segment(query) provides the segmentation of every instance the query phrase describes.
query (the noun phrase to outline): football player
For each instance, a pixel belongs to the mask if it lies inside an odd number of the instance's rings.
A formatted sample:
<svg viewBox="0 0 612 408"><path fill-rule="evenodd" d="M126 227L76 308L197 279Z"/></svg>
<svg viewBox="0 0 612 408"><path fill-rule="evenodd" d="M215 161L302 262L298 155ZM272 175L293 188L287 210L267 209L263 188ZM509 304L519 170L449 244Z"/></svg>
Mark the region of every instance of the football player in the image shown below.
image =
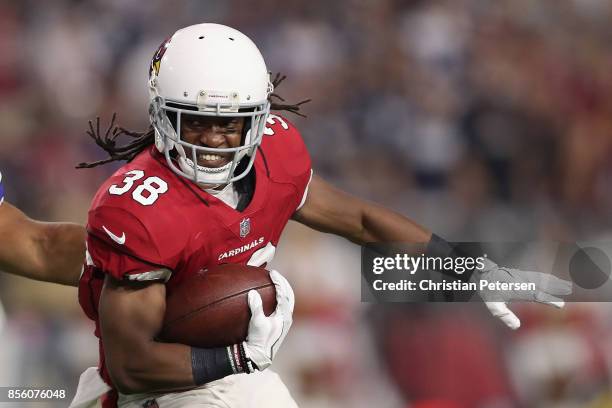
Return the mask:
<svg viewBox="0 0 612 408"><path fill-rule="evenodd" d="M297 129L283 117L268 114L271 109L297 112L300 106L271 103L275 82L271 82L264 60L253 42L237 30L217 24L199 24L179 30L156 51L149 69L150 130L141 135L112 127L101 137L98 124L89 126L91 135L109 154L109 159L82 166L87 167L119 159L129 161L99 188L88 214L85 268L79 283L79 300L86 314L96 323L96 334L100 339L100 366L84 372L72 407L88 407L100 398L106 407L243 406L290 407L296 404L276 374L268 369L292 322L293 294L289 283L277 272L270 272L277 290L278 313L265 317L257 291L247 295L252 315L246 342L217 349L200 349L187 345L159 343L155 339L163 320L166 294L194 274L225 262L264 266L272 260L282 231L290 218L315 229L344 237L355 243L382 242L422 243L423 251L433 256L453 256L453 250L446 242L400 214L341 192L312 173L310 158ZM487 302L488 309L514 329L520 322L503 302ZM561 307L564 303L553 295L568 293L562 284L550 293L535 291L531 299ZM498 274L518 280L526 278L518 271L503 269L491 262L483 272L493 281ZM116 146L115 139L123 133L135 139L126 146ZM29 274L36 279L45 275Z"/></svg>

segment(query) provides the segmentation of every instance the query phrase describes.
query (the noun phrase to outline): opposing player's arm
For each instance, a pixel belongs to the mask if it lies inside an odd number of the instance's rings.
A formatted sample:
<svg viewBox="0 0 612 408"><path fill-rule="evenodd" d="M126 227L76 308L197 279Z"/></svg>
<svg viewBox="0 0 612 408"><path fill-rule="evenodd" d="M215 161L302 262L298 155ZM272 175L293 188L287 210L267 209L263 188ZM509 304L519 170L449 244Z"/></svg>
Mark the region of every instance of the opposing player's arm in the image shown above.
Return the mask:
<svg viewBox="0 0 612 408"><path fill-rule="evenodd" d="M144 283L119 281L107 275L100 299L99 308L102 337L105 349L106 364L112 379L119 391L125 394L158 391L169 391L193 388L195 384L192 367L192 348L186 345L161 343L154 340L161 328L165 311L165 284L157 282Z"/></svg>
<svg viewBox="0 0 612 408"><path fill-rule="evenodd" d="M22 212L5 201L0 207L0 270L32 279L73 286L77 286L85 255L85 228L81 225L69 223L48 223L35 221L29 218Z"/></svg>
<svg viewBox="0 0 612 408"><path fill-rule="evenodd" d="M408 218L400 214L376 204L357 198L334 187L316 175L313 175L304 205L294 214L293 219L318 231L335 234L344 237L357 244L363 244L371 242L388 242L421 243L426 244L430 241L432 233Z"/></svg>

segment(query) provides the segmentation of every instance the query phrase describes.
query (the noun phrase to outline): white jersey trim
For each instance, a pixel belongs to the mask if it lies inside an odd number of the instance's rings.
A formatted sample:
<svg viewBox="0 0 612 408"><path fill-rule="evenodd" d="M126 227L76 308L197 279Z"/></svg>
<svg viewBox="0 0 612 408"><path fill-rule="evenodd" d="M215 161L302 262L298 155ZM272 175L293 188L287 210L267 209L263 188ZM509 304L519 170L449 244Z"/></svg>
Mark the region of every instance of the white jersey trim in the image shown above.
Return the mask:
<svg viewBox="0 0 612 408"><path fill-rule="evenodd" d="M132 281L149 281L162 280L166 282L171 278L172 272L167 269L160 269L158 270L152 271L136 274L129 274L125 275L125 279Z"/></svg>
<svg viewBox="0 0 612 408"><path fill-rule="evenodd" d="M311 169L310 173L310 177L306 187L303 194L300 204L298 206L295 211L297 212L298 211L302 208L306 201L309 189L310 182L312 181L313 174L313 170Z"/></svg>
<svg viewBox="0 0 612 408"><path fill-rule="evenodd" d="M208 189L203 190L212 195L223 202L227 205L234 209L236 209L240 200L240 196L235 188L234 183L230 183L220 190Z"/></svg>

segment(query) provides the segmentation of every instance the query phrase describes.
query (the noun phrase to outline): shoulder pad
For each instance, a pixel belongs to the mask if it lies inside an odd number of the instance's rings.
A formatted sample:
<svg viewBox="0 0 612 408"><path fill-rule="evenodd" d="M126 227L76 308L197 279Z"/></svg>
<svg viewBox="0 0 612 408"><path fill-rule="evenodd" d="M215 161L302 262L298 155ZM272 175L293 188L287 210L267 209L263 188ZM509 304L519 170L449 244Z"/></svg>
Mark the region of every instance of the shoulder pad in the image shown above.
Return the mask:
<svg viewBox="0 0 612 408"><path fill-rule="evenodd" d="M267 121L268 125L265 131L261 147L270 168L270 174L272 179L282 179L310 175L311 165L311 161L310 156L301 135L295 126L285 118L277 115L270 115Z"/></svg>
<svg viewBox="0 0 612 408"><path fill-rule="evenodd" d="M145 224L135 215L121 208L103 206L92 209L89 213L87 229L88 233L87 245L88 251L88 261L96 267L118 279L149 280L142 277L153 278L153 274L158 273L157 279L169 277L169 271L173 269L160 249L160 244Z"/></svg>

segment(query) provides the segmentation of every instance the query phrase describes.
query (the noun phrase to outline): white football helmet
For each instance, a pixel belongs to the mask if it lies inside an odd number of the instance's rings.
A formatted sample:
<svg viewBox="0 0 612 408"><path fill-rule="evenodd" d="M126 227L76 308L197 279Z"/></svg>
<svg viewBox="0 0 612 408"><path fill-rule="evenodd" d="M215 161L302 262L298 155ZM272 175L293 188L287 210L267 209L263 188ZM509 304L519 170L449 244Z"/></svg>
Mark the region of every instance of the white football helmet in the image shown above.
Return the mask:
<svg viewBox="0 0 612 408"><path fill-rule="evenodd" d="M161 45L152 59L149 76L150 104L149 110L150 120L155 132L155 146L164 154L170 168L178 174L200 184L213 185L227 184L245 177L253 165L257 148L261 142L270 108L268 98L273 90L268 71L261 53L253 42L241 32L223 25L206 23L187 27L179 30ZM222 117L244 117L246 127L241 146L233 148L214 148L198 146L184 141L181 137L181 118L183 114ZM233 159L221 168L211 168L198 165L198 155L205 154L233 154ZM235 175L237 166L243 159L248 160ZM186 150L191 153L187 158ZM172 155L174 149L177 154Z"/></svg>

